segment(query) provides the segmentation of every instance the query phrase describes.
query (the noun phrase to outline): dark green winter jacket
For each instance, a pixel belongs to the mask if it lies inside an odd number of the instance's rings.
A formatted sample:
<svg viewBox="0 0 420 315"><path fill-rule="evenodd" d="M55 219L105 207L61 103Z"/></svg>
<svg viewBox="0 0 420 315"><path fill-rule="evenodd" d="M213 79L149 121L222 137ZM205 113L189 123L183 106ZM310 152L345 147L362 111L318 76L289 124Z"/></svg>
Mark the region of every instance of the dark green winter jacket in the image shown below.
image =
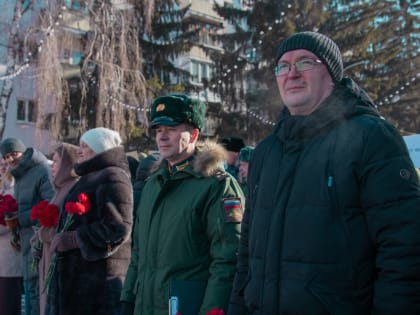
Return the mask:
<svg viewBox="0 0 420 315"><path fill-rule="evenodd" d="M205 143L200 144L192 161L187 161L176 167L170 175L167 162L163 161L158 170L149 177L143 190L139 207L136 214L137 219L133 233L133 245L132 257L122 295L122 301L135 303L134 314L161 315L168 315L169 283L178 280L199 280L207 283L204 297L199 314L202 315L214 308L227 309L237 258L237 249L244 202L241 190L235 179L223 171L224 149L217 144ZM232 211L231 204L235 204L239 207Z"/></svg>
<svg viewBox="0 0 420 315"><path fill-rule="evenodd" d="M37 272L32 269L32 256L30 252L30 240L34 234L33 226L38 222L30 219L31 208L42 200L50 201L54 195L54 191L50 179L50 169L47 158L39 151L29 147L23 154L22 158L19 163L11 172L15 179L14 196L18 205L18 219L20 227L19 233L20 237L21 247L20 253L22 258L23 278L26 279L37 277Z"/></svg>
<svg viewBox="0 0 420 315"><path fill-rule="evenodd" d="M409 157L404 141L396 129L378 115L367 96L352 81L346 81L347 85L337 86L333 93L315 112L307 116L292 116L284 110L272 135L260 143L253 153L248 181L249 193L242 228L237 273L228 314L272 315L276 314L323 315L420 314L420 197L418 176Z"/></svg>

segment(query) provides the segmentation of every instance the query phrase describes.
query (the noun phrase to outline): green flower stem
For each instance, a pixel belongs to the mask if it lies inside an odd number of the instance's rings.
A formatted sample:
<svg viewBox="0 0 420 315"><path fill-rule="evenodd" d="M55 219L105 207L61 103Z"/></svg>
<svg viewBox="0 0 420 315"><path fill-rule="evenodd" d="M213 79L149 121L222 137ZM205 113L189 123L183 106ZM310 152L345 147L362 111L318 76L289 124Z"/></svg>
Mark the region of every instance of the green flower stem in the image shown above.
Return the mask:
<svg viewBox="0 0 420 315"><path fill-rule="evenodd" d="M45 291L49 292L49 289L52 281L55 274L56 266L59 259L62 259L62 255L59 253L54 253L51 259L50 265L49 265L46 277L45 278L45 282L43 292ZM66 232L73 222L73 214L67 214L66 220L63 227L60 232Z"/></svg>

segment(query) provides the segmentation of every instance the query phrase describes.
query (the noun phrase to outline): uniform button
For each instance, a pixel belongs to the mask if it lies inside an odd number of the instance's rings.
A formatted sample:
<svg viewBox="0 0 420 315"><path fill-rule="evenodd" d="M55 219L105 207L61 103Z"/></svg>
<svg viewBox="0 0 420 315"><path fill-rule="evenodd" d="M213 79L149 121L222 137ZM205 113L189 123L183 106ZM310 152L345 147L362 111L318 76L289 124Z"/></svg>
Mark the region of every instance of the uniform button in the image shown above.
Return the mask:
<svg viewBox="0 0 420 315"><path fill-rule="evenodd" d="M410 172L406 169L401 169L400 172L400 176L401 178L406 180L410 179L411 176Z"/></svg>

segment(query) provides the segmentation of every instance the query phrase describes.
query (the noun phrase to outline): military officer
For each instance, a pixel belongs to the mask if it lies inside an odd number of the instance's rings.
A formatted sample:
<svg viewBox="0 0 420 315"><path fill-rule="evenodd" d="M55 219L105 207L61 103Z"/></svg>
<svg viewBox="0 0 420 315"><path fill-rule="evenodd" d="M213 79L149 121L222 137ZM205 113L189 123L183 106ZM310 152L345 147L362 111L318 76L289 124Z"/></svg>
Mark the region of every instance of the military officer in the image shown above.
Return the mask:
<svg viewBox="0 0 420 315"><path fill-rule="evenodd" d="M224 171L224 162L226 158L226 150L219 144L207 141L199 143L198 138L205 125L205 103L182 94L171 94L155 99L151 109L151 126L156 132L156 140L161 158L160 166L149 177L144 187L140 203L137 210L135 228L133 232L133 248L131 261L121 297L124 306L123 314L167 315L169 296L179 298L174 310L186 315L190 311L202 315L214 309L221 309L226 312L235 269L237 248L244 205L244 198L240 186L232 176ZM198 305L196 310L190 310L193 305ZM181 300L184 295L188 297L187 301ZM179 290L186 292L171 292Z"/></svg>

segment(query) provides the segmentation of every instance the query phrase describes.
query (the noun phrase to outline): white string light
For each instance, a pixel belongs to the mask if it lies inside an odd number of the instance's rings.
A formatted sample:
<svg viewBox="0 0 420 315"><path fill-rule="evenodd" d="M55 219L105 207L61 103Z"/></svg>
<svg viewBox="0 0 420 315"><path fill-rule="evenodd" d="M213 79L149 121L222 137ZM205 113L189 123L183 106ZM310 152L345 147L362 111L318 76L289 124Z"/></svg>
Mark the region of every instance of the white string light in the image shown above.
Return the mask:
<svg viewBox="0 0 420 315"><path fill-rule="evenodd" d="M0 81L11 79L13 79L23 72L22 71L29 67L30 62L35 58L36 54L31 53L33 52L28 52L27 56L24 61L25 62L21 65L15 66L15 71L6 75L0 77ZM47 38L52 34L54 33L54 26L58 26L60 25L59 20L62 19L63 15L63 11L65 11L67 7L63 6L62 6L60 11L56 18L51 25L46 28L43 35ZM44 44L46 42L42 39L40 39L35 49L36 52L41 52Z"/></svg>
<svg viewBox="0 0 420 315"><path fill-rule="evenodd" d="M123 107L124 109L128 110L132 110L144 112L145 111L149 112L150 110L151 109L146 109L141 106L140 104L134 105L128 104L120 100L112 95L108 93L106 97L108 101Z"/></svg>
<svg viewBox="0 0 420 315"><path fill-rule="evenodd" d="M386 105L387 104L394 103L399 100L399 99L403 93L403 91L408 90L409 87L419 81L420 77L420 73L417 73L416 75L410 78L404 83L400 85L397 89L394 89L394 92L387 95L382 98L382 99L376 102L380 106Z"/></svg>

